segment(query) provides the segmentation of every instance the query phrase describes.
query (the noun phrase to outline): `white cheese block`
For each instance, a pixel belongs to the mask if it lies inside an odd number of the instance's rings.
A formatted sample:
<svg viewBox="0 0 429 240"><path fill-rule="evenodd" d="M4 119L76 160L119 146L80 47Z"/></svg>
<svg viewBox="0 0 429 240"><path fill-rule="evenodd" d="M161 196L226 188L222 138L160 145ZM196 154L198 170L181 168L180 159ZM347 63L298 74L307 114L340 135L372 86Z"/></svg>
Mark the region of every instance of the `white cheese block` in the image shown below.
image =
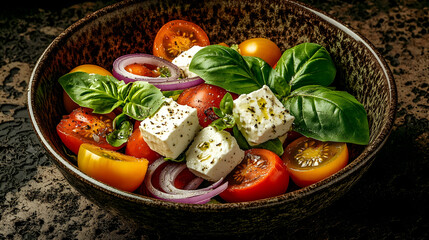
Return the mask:
<svg viewBox="0 0 429 240"><path fill-rule="evenodd" d="M281 136L287 133L290 129L294 120L294 118L285 108L268 86L264 85L261 89L255 91L248 94L241 94L233 103L233 114L238 128L251 146L255 146L267 141Z"/></svg>
<svg viewBox="0 0 429 240"><path fill-rule="evenodd" d="M151 117L147 118L141 122L140 129L143 138L151 149L163 156L175 159L186 149L200 129L197 113L196 109L191 107L179 104L171 99L166 99L166 103Z"/></svg>
<svg viewBox="0 0 429 240"><path fill-rule="evenodd" d="M180 54L174 59L173 58L172 63L179 67L182 70L186 77L190 78L198 76L194 73L189 71L189 66L193 57L197 52L203 48L203 47L198 46L194 46L192 47L186 51L185 51Z"/></svg>
<svg viewBox="0 0 429 240"><path fill-rule="evenodd" d="M208 126L200 131L189 148L186 153L186 159L187 167L196 175L206 180L215 182L222 178L227 176L242 160L244 157L244 151L240 149L235 138L227 131L217 131L214 127Z"/></svg>

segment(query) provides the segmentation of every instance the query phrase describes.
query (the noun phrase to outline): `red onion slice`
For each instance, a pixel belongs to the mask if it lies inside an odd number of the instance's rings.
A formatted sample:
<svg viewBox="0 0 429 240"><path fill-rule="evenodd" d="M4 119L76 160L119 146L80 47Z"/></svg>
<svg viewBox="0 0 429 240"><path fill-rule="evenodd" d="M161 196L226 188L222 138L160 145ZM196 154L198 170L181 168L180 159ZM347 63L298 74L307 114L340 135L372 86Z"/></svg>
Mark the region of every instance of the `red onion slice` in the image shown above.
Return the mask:
<svg viewBox="0 0 429 240"><path fill-rule="evenodd" d="M145 81L150 83L164 91L181 90L195 86L204 82L205 81L198 77L180 79L180 69L175 65L168 61L158 57L149 54L137 53L135 54L130 54L124 55L118 58L114 61L113 66L112 73L114 77L125 82L126 83L138 81ZM159 67L167 67L171 74L171 77L150 77L137 75L129 72L125 70L125 67L129 65L134 63L143 64L148 64Z"/></svg>
<svg viewBox="0 0 429 240"><path fill-rule="evenodd" d="M155 188L152 184L152 177L155 170L159 167L165 162L163 158L160 158L150 165L148 169L144 183L146 187L151 194L157 198L169 201L183 203L200 204L207 203L213 197L219 194L227 188L228 184L227 182L223 182L223 179L222 179L206 188L200 189L189 190L179 189L174 186L174 181L181 171L186 168L186 164L169 163L161 170L159 182L161 187L164 191ZM203 182L200 180L194 180L200 178L196 178L190 182L194 182L192 187L194 187L196 182Z"/></svg>

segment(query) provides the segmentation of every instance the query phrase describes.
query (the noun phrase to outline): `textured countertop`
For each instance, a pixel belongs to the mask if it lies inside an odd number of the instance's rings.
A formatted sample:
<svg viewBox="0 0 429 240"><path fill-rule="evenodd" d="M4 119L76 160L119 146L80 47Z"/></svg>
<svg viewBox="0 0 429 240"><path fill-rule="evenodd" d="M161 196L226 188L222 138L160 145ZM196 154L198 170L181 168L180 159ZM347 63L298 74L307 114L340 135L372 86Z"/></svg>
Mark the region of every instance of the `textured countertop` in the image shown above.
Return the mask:
<svg viewBox="0 0 429 240"><path fill-rule="evenodd" d="M326 1L303 1L330 14L359 32L372 42L386 60L395 78L398 91L398 112L393 131L371 168L349 192L329 207L299 223L296 227L287 232L270 233L270 238L279 239L289 237L293 239L429 239L429 156L428 152L429 132L429 1L407 0L380 0L343 2L338 0ZM0 225L0 239L152 239L156 237L91 203L70 186L46 155L33 131L26 108L26 92L31 72L38 58L53 39L69 26L87 14L114 2L101 0L96 2L66 1L53 6L44 1L22 6L18 3L0 9Z"/></svg>

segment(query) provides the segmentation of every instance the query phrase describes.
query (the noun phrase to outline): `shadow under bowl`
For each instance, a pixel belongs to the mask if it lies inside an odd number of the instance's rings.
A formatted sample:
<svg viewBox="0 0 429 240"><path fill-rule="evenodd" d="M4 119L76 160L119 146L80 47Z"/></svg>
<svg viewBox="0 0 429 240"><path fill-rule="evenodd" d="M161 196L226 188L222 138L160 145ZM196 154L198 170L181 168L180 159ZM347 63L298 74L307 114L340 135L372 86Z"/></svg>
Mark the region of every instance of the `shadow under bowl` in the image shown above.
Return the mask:
<svg viewBox="0 0 429 240"><path fill-rule="evenodd" d="M199 1L188 2L182 1L143 2L129 1L120 2L102 9L85 17L68 28L55 39L43 53L35 67L30 80L28 96L28 108L32 123L38 138L52 160L71 185L90 200L103 208L137 222L144 228L162 232L167 226L170 234L188 234L193 236L224 235L266 231L285 226L311 215L324 208L348 191L369 167L390 133L395 116L397 99L395 84L391 73L382 57L366 39L340 22L324 13L309 6L293 1L285 1L269 3L256 1L229 1L216 0L207 2ZM295 190L276 197L249 202L237 203L196 205L172 203L121 191L88 177L77 168L74 161L66 154L55 129L65 111L62 102L62 89L57 80L61 76L77 65L88 63L96 64L110 70L114 60L121 55L132 53L151 53L154 37L163 24L174 19L183 19L196 23L206 31L212 43L224 42L228 44L237 43L253 37L266 37L277 43L282 51L303 42L314 42L322 45L329 51L337 67L336 86L351 93L365 106L370 126L370 143L366 146L352 146L353 160L345 168L324 180L304 188Z"/></svg>

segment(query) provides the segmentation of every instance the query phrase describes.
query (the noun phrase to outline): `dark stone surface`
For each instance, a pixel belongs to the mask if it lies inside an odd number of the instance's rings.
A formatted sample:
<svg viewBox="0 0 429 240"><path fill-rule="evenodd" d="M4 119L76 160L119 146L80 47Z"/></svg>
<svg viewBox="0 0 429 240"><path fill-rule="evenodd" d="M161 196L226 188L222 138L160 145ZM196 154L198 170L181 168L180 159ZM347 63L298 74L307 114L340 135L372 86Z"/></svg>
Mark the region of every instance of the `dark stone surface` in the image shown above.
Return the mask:
<svg viewBox="0 0 429 240"><path fill-rule="evenodd" d="M428 152L429 130L429 54L429 6L428 1L382 0L344 2L333 0L329 1L303 1L330 14L358 31L373 43L387 61L394 75L398 90L398 114L392 134L378 156L382 161L376 161L365 175L346 195L326 209L306 219L287 231L280 230L255 238L333 239L429 239L429 217L425 213L429 212L429 156ZM0 239L157 239L135 225L131 225L126 221L97 207L73 189L46 156L32 129L26 109L26 90L32 69L38 58L51 41L67 27L84 16L112 2L103 0L92 2L73 1L59 5L50 5L42 1L39 5L21 6L17 9L18 3L0 10L0 119Z"/></svg>

